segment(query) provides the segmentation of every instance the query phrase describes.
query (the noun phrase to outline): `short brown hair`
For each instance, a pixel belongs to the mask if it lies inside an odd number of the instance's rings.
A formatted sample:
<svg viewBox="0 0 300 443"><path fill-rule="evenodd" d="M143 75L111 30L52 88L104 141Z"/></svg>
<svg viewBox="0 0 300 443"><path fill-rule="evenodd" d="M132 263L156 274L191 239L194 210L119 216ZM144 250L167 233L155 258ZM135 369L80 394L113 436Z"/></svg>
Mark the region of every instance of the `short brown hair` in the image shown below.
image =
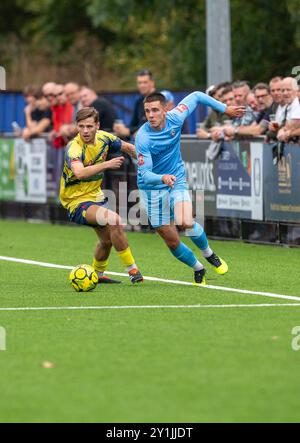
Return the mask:
<svg viewBox="0 0 300 443"><path fill-rule="evenodd" d="M264 83L261 82L261 83L256 84L254 88L253 89L254 94L257 90L267 90L268 94L270 94L270 88L268 84Z"/></svg>
<svg viewBox="0 0 300 443"><path fill-rule="evenodd" d="M234 91L233 90L233 89L231 85L230 85L226 87L225 87L222 92L222 97L227 94Z"/></svg>
<svg viewBox="0 0 300 443"><path fill-rule="evenodd" d="M137 77L144 76L149 76L150 79L153 80L153 75L151 71L147 69L142 69L144 70L140 70L137 74Z"/></svg>
<svg viewBox="0 0 300 443"><path fill-rule="evenodd" d="M86 107L79 110L76 115L76 121L77 123L88 118L93 117L95 123L99 123L99 114L97 110L93 107Z"/></svg>
<svg viewBox="0 0 300 443"><path fill-rule="evenodd" d="M28 96L35 96L38 92L40 89L40 87L36 85L26 85L23 90L23 94L25 97Z"/></svg>
<svg viewBox="0 0 300 443"><path fill-rule="evenodd" d="M36 99L40 99L44 97L44 95L42 89L37 89L33 95L35 98Z"/></svg>
<svg viewBox="0 0 300 443"><path fill-rule="evenodd" d="M164 95L159 92L154 92L145 97L144 101L144 105L146 103L152 103L150 102L159 101L164 107L166 104L166 99Z"/></svg>

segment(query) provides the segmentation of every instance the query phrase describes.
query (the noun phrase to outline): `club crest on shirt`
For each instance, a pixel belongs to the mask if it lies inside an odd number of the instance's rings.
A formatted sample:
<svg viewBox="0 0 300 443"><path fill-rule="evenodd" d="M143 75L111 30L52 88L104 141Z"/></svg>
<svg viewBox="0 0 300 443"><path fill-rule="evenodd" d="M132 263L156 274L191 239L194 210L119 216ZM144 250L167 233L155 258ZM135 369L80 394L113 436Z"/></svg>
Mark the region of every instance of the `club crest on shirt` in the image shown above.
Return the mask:
<svg viewBox="0 0 300 443"><path fill-rule="evenodd" d="M173 129L172 128L171 135L173 138L176 134L176 131Z"/></svg>
<svg viewBox="0 0 300 443"><path fill-rule="evenodd" d="M144 158L142 154L139 154L138 157L138 164L139 166L143 166L145 163Z"/></svg>
<svg viewBox="0 0 300 443"><path fill-rule="evenodd" d="M176 107L176 111L177 110L182 113L186 111L187 109L188 111L188 107L184 104L183 103L179 105Z"/></svg>

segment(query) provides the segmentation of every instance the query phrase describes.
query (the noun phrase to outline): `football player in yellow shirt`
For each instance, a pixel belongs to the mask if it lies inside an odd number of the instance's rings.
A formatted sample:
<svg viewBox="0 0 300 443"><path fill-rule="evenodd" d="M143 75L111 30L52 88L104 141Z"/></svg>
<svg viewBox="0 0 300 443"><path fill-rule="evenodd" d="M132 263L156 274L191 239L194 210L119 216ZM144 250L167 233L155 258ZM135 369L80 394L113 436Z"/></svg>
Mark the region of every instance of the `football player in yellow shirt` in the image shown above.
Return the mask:
<svg viewBox="0 0 300 443"><path fill-rule="evenodd" d="M101 189L101 185L104 171L108 169L119 169L124 161L124 157L117 157L107 161L108 152L124 152L136 158L134 145L124 142L112 134L99 130L99 114L94 108L88 107L77 111L76 120L78 134L68 145L66 149L66 157L61 179L60 194L61 203L67 210L70 221L83 225L87 225L93 227L99 239L94 255L93 266L98 273L99 283L121 283L103 276L108 264L108 260L112 246L115 248L123 264L127 270L132 283L142 282L143 278L135 262L122 226L122 221L119 215L108 208L107 202Z"/></svg>

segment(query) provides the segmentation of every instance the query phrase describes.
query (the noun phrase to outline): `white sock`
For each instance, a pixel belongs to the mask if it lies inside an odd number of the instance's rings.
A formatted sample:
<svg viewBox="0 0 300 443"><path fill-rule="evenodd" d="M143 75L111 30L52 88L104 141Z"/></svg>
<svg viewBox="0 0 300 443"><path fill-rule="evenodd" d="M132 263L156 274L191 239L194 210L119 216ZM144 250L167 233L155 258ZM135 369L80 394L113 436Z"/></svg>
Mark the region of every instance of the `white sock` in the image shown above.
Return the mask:
<svg viewBox="0 0 300 443"><path fill-rule="evenodd" d="M127 267L127 270L128 274L131 270L135 269L138 269L136 264L135 263L132 265Z"/></svg>
<svg viewBox="0 0 300 443"><path fill-rule="evenodd" d="M209 246L207 249L203 250L202 249L202 253L203 257L208 258L213 254L213 252Z"/></svg>
<svg viewBox="0 0 300 443"><path fill-rule="evenodd" d="M197 260L196 264L193 266L193 270L196 271L198 271L204 269L204 266Z"/></svg>

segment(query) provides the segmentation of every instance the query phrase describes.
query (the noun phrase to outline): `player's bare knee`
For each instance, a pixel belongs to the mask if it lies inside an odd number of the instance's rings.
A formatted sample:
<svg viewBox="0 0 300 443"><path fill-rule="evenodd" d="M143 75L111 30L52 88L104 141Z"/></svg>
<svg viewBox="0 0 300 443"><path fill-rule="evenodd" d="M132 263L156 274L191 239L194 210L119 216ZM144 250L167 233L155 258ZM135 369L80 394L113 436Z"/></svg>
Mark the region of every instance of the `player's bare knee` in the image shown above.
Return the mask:
<svg viewBox="0 0 300 443"><path fill-rule="evenodd" d="M179 245L180 241L177 240L179 239L165 239L165 242L169 248L175 250Z"/></svg>
<svg viewBox="0 0 300 443"><path fill-rule="evenodd" d="M180 230L185 230L183 231L187 230L192 229L194 225L194 222L192 221L183 221L179 226Z"/></svg>
<svg viewBox="0 0 300 443"><path fill-rule="evenodd" d="M109 216L109 224L111 228L114 227L122 227L123 223L121 218L118 214L114 213L110 213Z"/></svg>
<svg viewBox="0 0 300 443"><path fill-rule="evenodd" d="M111 225L110 228L111 232L115 234L119 233L123 233L123 226L120 224L113 224L115 225Z"/></svg>

